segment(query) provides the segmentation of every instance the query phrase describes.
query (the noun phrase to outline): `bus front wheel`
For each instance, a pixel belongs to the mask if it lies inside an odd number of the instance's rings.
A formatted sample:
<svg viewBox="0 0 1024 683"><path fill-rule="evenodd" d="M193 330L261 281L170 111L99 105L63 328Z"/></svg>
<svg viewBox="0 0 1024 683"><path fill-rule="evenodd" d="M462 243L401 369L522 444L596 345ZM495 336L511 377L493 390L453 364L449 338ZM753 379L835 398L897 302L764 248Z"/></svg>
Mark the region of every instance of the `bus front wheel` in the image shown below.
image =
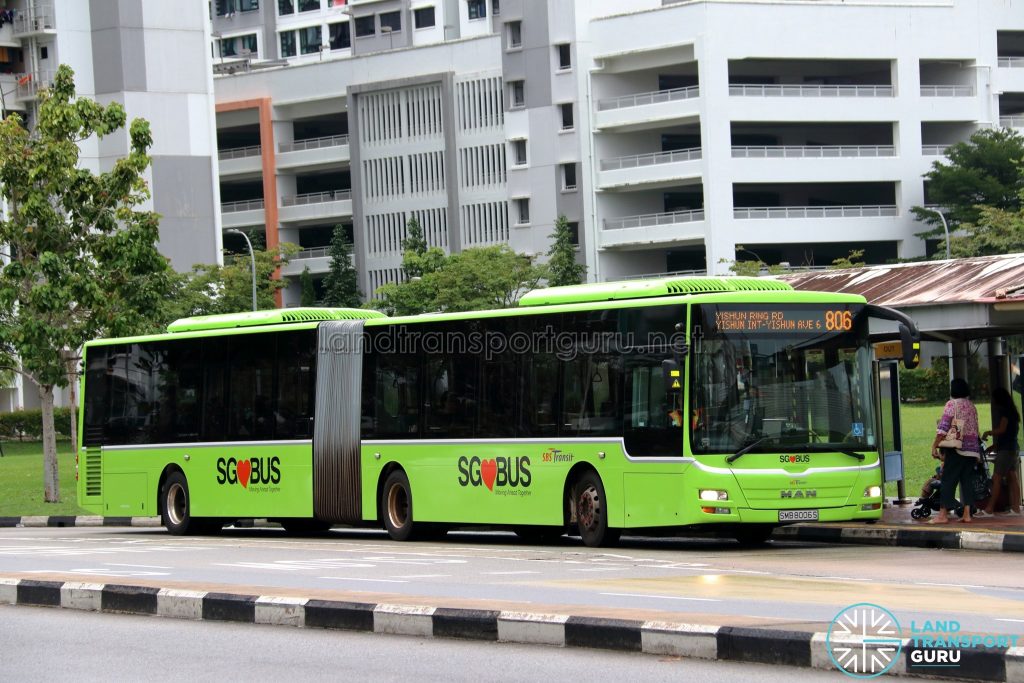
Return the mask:
<svg viewBox="0 0 1024 683"><path fill-rule="evenodd" d="M414 530L412 493L407 476L402 470L396 470L388 476L383 487L381 497L381 509L386 530L391 538L398 541L406 541L412 539Z"/></svg>
<svg viewBox="0 0 1024 683"><path fill-rule="evenodd" d="M178 470L169 474L164 483L161 495L162 504L161 509L162 523L169 532L174 535L184 535L197 530L198 525L190 513L190 498L187 480L184 474Z"/></svg>
<svg viewBox="0 0 1024 683"><path fill-rule="evenodd" d="M582 475L573 487L573 508L580 536L587 547L596 547L613 545L618 541L620 530L608 528L608 514L604 488L600 478L595 472L589 471Z"/></svg>

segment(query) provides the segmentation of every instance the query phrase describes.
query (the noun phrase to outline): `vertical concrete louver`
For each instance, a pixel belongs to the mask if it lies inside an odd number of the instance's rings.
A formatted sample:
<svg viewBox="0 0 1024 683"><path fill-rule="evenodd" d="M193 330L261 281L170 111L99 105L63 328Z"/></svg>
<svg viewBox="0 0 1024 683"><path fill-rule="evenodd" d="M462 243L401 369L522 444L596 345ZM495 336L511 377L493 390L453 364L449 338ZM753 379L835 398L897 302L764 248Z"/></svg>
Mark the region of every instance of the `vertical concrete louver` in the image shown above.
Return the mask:
<svg viewBox="0 0 1024 683"><path fill-rule="evenodd" d="M314 513L316 518L327 522L350 523L361 520L360 467L360 420L363 320L323 322L318 329L317 383L313 447Z"/></svg>

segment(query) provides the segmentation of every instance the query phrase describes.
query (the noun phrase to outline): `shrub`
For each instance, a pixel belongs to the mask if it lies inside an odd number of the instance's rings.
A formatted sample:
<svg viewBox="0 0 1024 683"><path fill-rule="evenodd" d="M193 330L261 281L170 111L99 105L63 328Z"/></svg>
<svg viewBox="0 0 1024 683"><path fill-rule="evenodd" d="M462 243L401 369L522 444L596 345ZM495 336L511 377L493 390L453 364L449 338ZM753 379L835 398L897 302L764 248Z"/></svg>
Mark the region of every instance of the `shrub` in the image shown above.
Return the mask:
<svg viewBox="0 0 1024 683"><path fill-rule="evenodd" d="M39 440L42 436L42 413L40 409L31 409L0 414L0 438ZM54 408L54 415L55 431L58 436L69 437L71 432L71 424L72 414L70 408Z"/></svg>
<svg viewBox="0 0 1024 683"><path fill-rule="evenodd" d="M945 368L936 369L932 368L918 368L911 370L900 367L899 375L901 400L907 401L945 402L949 397L949 382L948 373Z"/></svg>

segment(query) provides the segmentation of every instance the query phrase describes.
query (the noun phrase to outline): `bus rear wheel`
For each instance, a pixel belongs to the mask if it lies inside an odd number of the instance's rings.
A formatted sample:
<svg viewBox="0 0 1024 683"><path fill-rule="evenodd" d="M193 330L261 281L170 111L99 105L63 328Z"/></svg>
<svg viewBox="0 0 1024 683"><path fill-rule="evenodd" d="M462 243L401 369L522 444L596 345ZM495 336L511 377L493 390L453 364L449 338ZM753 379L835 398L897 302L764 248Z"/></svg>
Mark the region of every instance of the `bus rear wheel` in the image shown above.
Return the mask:
<svg viewBox="0 0 1024 683"><path fill-rule="evenodd" d="M389 475L385 481L382 491L380 505L386 530L393 540L402 541L412 540L414 533L413 510L413 502L411 490L407 476L402 470L396 470Z"/></svg>
<svg viewBox="0 0 1024 683"><path fill-rule="evenodd" d="M179 471L170 473L166 479L161 492L161 512L162 522L168 532L174 535L183 535L197 532L200 525L191 517L190 508L190 497L187 480L184 474Z"/></svg>
<svg viewBox="0 0 1024 683"><path fill-rule="evenodd" d="M572 488L572 502L579 533L585 545L592 547L608 546L617 543L620 533L618 529L612 529L608 527L607 503L601 478L594 472L588 471L581 476Z"/></svg>

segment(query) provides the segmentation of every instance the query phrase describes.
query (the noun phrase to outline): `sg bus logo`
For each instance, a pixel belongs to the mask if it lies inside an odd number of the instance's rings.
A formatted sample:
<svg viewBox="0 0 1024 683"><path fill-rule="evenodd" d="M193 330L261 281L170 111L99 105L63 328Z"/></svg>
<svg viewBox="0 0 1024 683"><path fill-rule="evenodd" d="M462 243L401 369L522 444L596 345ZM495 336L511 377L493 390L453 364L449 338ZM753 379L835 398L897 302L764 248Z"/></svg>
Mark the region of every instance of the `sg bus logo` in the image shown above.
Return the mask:
<svg viewBox="0 0 1024 683"><path fill-rule="evenodd" d="M530 469L530 458L526 456L512 458L499 456L491 459L482 459L475 456L471 458L463 456L458 459L459 478L458 483L464 487L470 485L477 487L482 484L492 491L496 487L529 487L532 480Z"/></svg>
<svg viewBox="0 0 1024 683"><path fill-rule="evenodd" d="M234 458L220 458L217 462L217 484L241 484L243 488L248 488L249 484L279 484L281 479L280 468L280 459L277 455L269 458L254 458L238 460Z"/></svg>

